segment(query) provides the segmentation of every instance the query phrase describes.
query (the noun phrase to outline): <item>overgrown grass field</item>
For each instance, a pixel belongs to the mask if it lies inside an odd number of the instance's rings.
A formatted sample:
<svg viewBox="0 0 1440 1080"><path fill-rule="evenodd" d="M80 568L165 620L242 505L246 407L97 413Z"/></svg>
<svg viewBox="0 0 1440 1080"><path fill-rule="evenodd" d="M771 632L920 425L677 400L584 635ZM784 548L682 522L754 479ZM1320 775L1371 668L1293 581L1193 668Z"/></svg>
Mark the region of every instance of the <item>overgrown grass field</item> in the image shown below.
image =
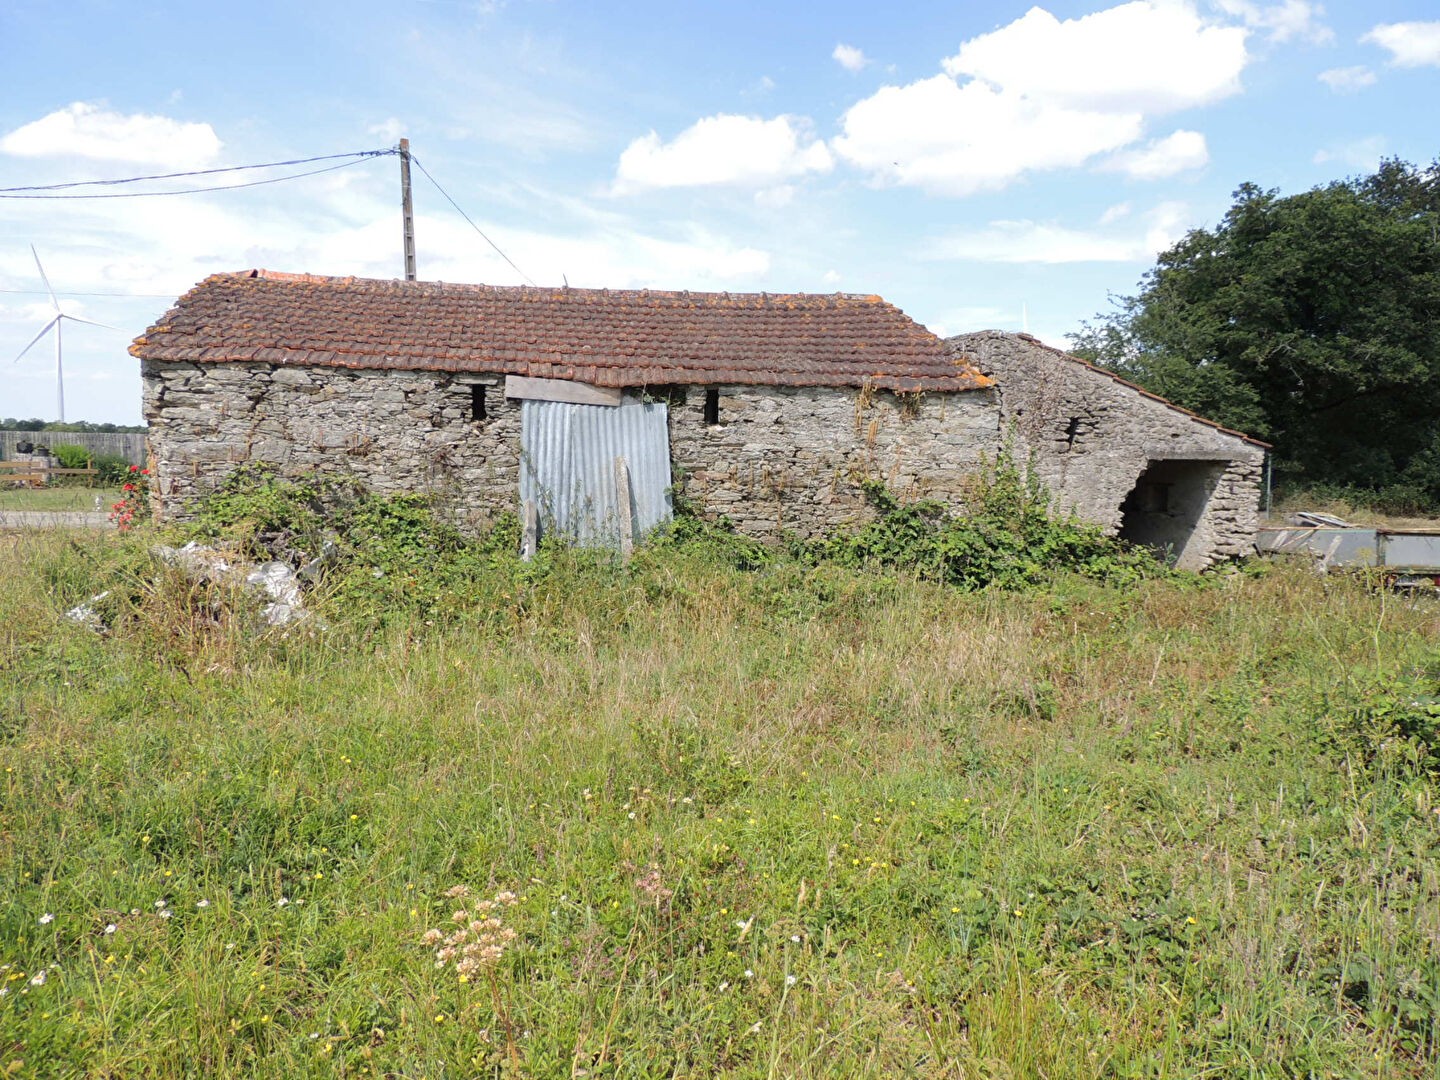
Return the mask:
<svg viewBox="0 0 1440 1080"><path fill-rule="evenodd" d="M0 488L0 511L95 511L97 498L100 511L108 512L120 497L119 487L94 488L75 485L56 485L43 488Z"/></svg>
<svg viewBox="0 0 1440 1080"><path fill-rule="evenodd" d="M629 565L558 549L527 566L501 554L464 579L379 567L317 591L318 615L294 630L262 630L239 599L157 563L138 534L0 536L0 984L0 1073L43 1076L1026 1077L1433 1076L1440 1039L1440 801L1436 797L1437 606L1278 566L1216 579L1153 574L1116 585L1059 573L1041 586L966 591L899 571L777 557L746 568L701 542L643 548ZM458 927L492 943L462 974L436 954ZM61 617L67 608L108 587L107 634ZM366 578L387 596L385 617L357 617Z"/></svg>

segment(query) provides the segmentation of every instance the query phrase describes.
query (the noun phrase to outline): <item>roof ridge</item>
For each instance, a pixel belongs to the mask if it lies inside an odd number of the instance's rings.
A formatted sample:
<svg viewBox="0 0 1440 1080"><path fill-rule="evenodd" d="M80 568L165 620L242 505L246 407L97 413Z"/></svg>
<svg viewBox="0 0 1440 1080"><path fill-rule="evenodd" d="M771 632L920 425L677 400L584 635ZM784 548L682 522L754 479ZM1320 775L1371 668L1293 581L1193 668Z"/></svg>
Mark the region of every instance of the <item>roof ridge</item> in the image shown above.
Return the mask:
<svg viewBox="0 0 1440 1080"><path fill-rule="evenodd" d="M762 301L773 301L797 298L859 302L868 305L883 305L903 314L903 309L874 293L792 291L788 292L675 289L660 289L645 287L625 289L562 285L501 285L486 283L447 282L439 280L407 280L399 278L373 278L354 275L328 275L261 268L213 273L193 289L215 280L258 280L292 284L329 284L395 286L403 288L429 288L481 293L527 293L532 294L577 293L621 297L631 296L691 299L716 297L734 300L747 298Z"/></svg>
<svg viewBox="0 0 1440 1080"><path fill-rule="evenodd" d="M957 335L949 340L985 335L996 335L1020 340L1033 345L1064 360L1081 366L1137 392L1147 398L1227 435L1233 436L1267 450L1273 449L1273 445L1239 431L1228 428L1126 379L1117 373L1045 342L1026 332L1009 332L998 330L983 330Z"/></svg>

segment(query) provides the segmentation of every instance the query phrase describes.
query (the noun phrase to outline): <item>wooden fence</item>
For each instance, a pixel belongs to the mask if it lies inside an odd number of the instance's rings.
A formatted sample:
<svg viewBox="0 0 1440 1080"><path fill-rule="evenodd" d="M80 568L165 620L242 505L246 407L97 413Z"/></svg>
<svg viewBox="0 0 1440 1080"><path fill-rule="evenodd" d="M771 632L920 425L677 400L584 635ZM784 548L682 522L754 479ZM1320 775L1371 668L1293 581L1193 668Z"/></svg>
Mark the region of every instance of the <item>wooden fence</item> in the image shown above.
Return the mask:
<svg viewBox="0 0 1440 1080"><path fill-rule="evenodd" d="M54 431L34 432L0 431L0 460L12 460L19 456L16 447L18 443L27 442L51 448L64 444L82 446L93 454L116 454L124 457L129 463L142 466L146 465L145 435L138 433L89 433Z"/></svg>
<svg viewBox="0 0 1440 1080"><path fill-rule="evenodd" d="M51 478L59 476L83 476L92 481L98 474L98 470L92 467L80 468L50 467L30 461L0 461L0 487L29 487L44 486Z"/></svg>

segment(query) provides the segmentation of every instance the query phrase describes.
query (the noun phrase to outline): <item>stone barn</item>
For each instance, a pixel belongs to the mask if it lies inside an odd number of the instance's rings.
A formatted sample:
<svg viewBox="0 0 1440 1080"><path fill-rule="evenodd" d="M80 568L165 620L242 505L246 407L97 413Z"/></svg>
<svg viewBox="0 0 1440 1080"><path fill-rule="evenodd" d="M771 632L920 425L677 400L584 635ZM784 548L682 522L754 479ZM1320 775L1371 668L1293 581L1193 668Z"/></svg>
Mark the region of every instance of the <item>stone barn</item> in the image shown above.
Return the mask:
<svg viewBox="0 0 1440 1080"><path fill-rule="evenodd" d="M1063 505L1133 539L1167 550L1186 566L1199 567L1252 549L1264 446L1210 424L1031 339L999 334L970 335L945 342L876 296L706 293L476 286L256 272L213 275L190 291L130 348L141 361L155 505L161 517L174 516L244 463L268 463L288 474L317 470L348 474L379 493L434 493L462 527L477 530L506 512L531 513L539 530L624 545L670 515L672 490L704 514L724 514L750 536L813 535L864 520L870 512L860 482L881 480L901 497L958 501L973 473L1012 439L1032 459Z"/></svg>
<svg viewBox="0 0 1440 1080"><path fill-rule="evenodd" d="M952 352L995 380L1002 425L1019 454L1026 457L1063 507L1130 540L1163 550L1182 568L1196 569L1252 552L1258 527L1259 499L1268 445L1217 425L1080 359L1043 344L1029 335L984 331L947 339Z"/></svg>
<svg viewBox="0 0 1440 1080"><path fill-rule="evenodd" d="M952 499L999 442L1000 426L991 381L898 309L875 296L733 294L477 286L250 272L214 275L192 289L130 349L141 360L155 502L162 517L175 514L245 462L268 462L287 472L343 470L376 491L438 493L461 525L475 528L531 502L542 526L584 538L638 533L668 516L672 485L704 514L725 514L748 535L770 539L789 531L808 536L863 519L868 511L859 480L881 479L902 495Z"/></svg>

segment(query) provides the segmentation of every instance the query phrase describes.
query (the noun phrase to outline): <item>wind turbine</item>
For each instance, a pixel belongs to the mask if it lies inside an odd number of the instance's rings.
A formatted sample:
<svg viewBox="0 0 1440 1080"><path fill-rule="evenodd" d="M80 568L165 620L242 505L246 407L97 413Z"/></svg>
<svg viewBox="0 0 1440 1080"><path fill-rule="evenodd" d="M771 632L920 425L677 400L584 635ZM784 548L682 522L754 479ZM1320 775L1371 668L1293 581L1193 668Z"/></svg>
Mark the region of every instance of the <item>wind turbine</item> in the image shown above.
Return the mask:
<svg viewBox="0 0 1440 1080"><path fill-rule="evenodd" d="M41 278L50 297L55 315L17 356L14 362L18 363L53 327L54 331L58 418L61 423L65 422L65 413L63 379L62 334L62 325L65 320L115 330L116 328L64 313L44 271L33 243L31 249Z"/></svg>

